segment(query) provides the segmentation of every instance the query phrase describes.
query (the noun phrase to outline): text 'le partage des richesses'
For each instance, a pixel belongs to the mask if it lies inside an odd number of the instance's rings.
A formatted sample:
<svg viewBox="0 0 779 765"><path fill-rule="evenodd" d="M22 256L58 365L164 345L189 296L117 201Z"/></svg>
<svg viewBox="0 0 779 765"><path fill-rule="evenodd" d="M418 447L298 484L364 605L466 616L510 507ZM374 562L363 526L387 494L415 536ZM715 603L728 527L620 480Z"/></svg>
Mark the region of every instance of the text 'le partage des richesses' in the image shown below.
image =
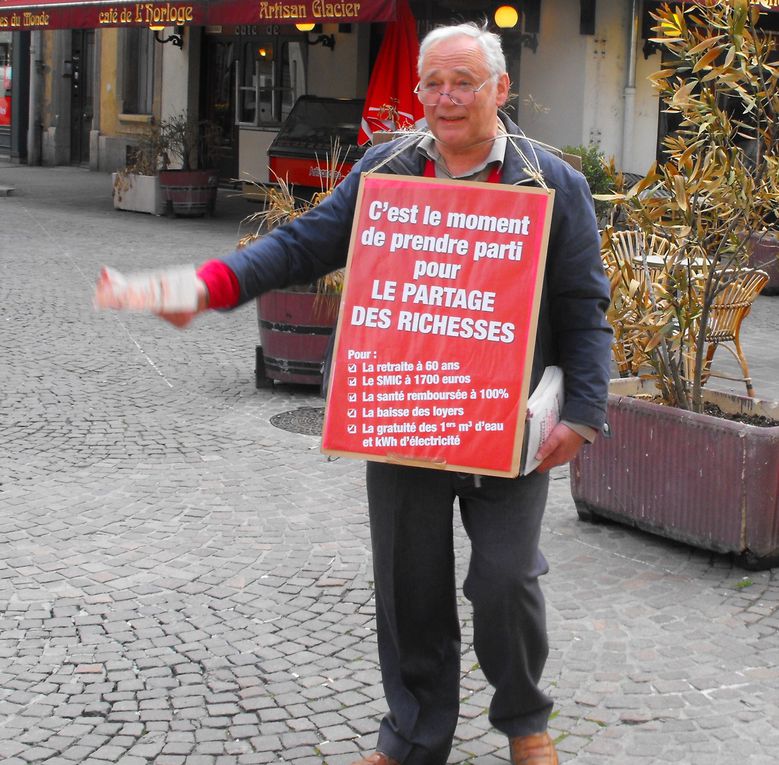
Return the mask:
<svg viewBox="0 0 779 765"><path fill-rule="evenodd" d="M496 292L457 286L456 282L463 267L461 263L429 259L431 255L453 255L470 259L475 263L499 260L518 262L522 260L523 238L529 236L531 223L528 215L517 218L450 211L445 213L429 205L395 206L380 200L373 200L368 208L367 217L373 224L358 233L361 247L383 249L391 255L412 257L416 254L426 257L414 260L410 281L372 280L371 299L393 304L392 307L352 306L351 325L460 338L506 343L514 342L516 328L513 323L493 320L488 316L495 310ZM486 314L484 318L424 311L424 307L464 310ZM516 237L502 242L473 240L473 232L497 233ZM417 230L410 232L399 230L387 231L382 228L384 223L413 225ZM451 285L429 284L425 280L452 281ZM419 233L420 228L430 228L430 233ZM471 233L470 240L457 232Z"/></svg>

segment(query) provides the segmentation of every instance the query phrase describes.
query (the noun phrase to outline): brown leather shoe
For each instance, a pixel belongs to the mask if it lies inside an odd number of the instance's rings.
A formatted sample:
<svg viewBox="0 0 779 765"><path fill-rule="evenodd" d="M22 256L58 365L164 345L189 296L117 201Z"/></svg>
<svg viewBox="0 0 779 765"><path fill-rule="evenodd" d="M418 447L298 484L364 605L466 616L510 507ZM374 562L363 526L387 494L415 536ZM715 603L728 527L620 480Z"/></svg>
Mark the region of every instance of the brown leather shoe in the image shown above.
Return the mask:
<svg viewBox="0 0 779 765"><path fill-rule="evenodd" d="M552 739L547 732L511 738L509 740L512 765L558 765L558 758Z"/></svg>
<svg viewBox="0 0 779 765"><path fill-rule="evenodd" d="M377 751L370 755L369 755L364 758L354 762L352 765L400 765L400 763L396 760L383 753Z"/></svg>

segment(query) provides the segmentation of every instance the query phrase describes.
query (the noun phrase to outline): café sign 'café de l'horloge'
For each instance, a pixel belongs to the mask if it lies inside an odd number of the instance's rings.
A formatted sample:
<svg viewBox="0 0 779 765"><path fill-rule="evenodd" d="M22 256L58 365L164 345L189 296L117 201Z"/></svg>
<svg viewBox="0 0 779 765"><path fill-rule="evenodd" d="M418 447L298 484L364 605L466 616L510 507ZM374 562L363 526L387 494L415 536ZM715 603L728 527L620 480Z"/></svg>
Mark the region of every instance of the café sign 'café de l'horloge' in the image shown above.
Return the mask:
<svg viewBox="0 0 779 765"><path fill-rule="evenodd" d="M222 184L238 179L272 183L276 169L271 145L287 125L294 105L306 97L308 115L289 132L307 145L293 149L284 169L295 184L317 189L330 171L323 160L334 137L351 150L344 172L359 155L355 137L368 87L382 41L401 7L409 6L416 37L455 17L478 22L496 13L497 3L480 0L465 4L460 0L197 0L187 2L35 0L0 0L0 157L33 164L73 164L108 173L123 167L148 128L183 112L218 126L220 135L218 170ZM643 175L658 157L664 136L675 130L674 116L663 109L648 77L663 67L651 16L661 0L580 0L573 9L569 0L526 0L508 5L515 26L501 30L512 84L511 115L527 134L551 146L595 146L627 173ZM779 32L779 0L753 0L761 10L760 27ZM397 97L391 94L373 108L391 107Z"/></svg>

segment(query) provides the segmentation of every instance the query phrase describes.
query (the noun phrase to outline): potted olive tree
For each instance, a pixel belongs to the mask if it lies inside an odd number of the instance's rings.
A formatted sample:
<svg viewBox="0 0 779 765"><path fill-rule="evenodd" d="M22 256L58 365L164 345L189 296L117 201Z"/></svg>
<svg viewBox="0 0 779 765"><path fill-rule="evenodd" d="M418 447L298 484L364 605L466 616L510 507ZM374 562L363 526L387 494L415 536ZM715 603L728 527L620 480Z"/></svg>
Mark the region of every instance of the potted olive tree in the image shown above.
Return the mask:
<svg viewBox="0 0 779 765"><path fill-rule="evenodd" d="M163 211L159 174L166 155L165 140L158 126L151 125L138 139L136 145L129 150L127 164L112 174L112 188L113 202L115 209L134 211L160 215Z"/></svg>
<svg viewBox="0 0 779 765"><path fill-rule="evenodd" d="M218 188L218 171L213 167L219 151L219 129L213 122L199 121L182 112L161 122L159 128L166 153L164 168L160 172L160 183L165 210L168 215L210 215L214 212ZM169 165L177 165L175 169Z"/></svg>
<svg viewBox="0 0 779 765"><path fill-rule="evenodd" d="M600 438L572 463L571 488L580 518L604 516L711 550L736 553L744 565L763 568L779 561L779 404L750 396L714 392L705 386L713 373L711 353L718 339L712 332L724 299L754 271L749 262L752 243L772 224L779 194L779 71L767 37L755 28L760 9L744 0L658 9L655 13L657 41L670 54L668 63L652 77L664 108L679 117L679 128L665 139L666 160L655 164L631 189L613 168L609 169L618 192L603 198L617 204L638 245L631 257L618 257L614 243L623 235L608 227L604 232L603 253L612 286L610 319L615 330L615 354L628 377L612 382L608 413L611 438ZM745 415L769 427L743 422Z"/></svg>

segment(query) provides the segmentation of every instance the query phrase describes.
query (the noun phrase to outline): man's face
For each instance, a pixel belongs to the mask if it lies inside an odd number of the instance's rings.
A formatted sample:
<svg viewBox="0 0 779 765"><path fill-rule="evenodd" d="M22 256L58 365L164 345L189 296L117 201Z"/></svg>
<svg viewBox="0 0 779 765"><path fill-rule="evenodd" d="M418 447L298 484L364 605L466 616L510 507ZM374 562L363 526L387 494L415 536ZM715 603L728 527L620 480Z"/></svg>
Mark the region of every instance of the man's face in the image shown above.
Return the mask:
<svg viewBox="0 0 779 765"><path fill-rule="evenodd" d="M468 106L457 106L446 96L441 96L435 105L423 107L427 124L436 138L450 153L464 152L494 137L497 123L497 111L506 101L508 95L509 77L503 73L496 82L489 81L475 95L475 100ZM423 60L421 83L447 93L459 86L480 87L490 76L483 53L476 40L463 36L442 41L429 50Z"/></svg>

